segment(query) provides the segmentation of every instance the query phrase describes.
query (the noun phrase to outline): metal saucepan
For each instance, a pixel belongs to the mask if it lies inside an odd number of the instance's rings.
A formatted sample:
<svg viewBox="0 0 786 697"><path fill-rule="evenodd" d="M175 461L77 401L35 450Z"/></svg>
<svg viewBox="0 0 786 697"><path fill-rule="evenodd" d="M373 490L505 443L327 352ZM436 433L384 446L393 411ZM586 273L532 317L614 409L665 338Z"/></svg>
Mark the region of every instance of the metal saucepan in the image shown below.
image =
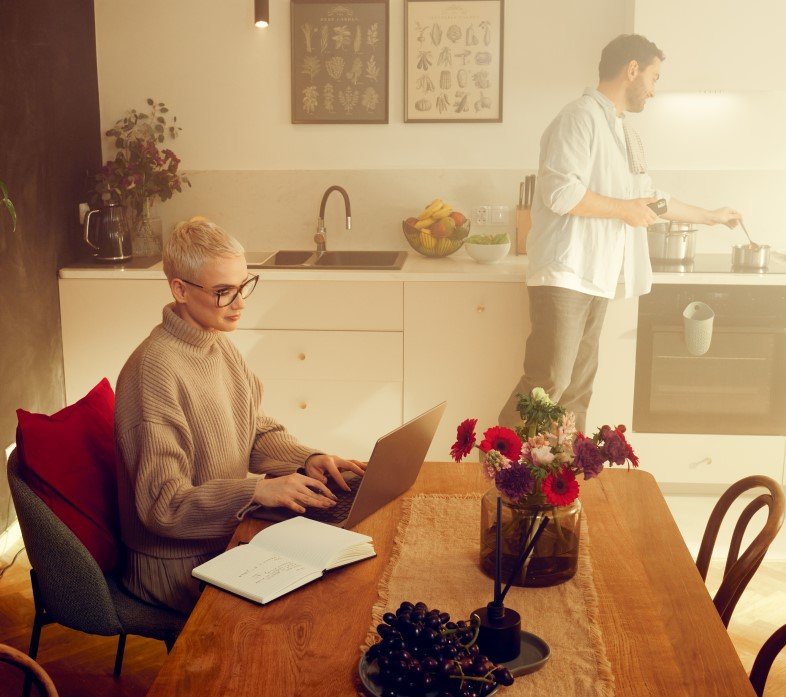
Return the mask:
<svg viewBox="0 0 786 697"><path fill-rule="evenodd" d="M732 248L732 264L733 268L757 270L766 269L769 263L770 245L760 245L753 242L741 218L739 222L750 243L746 245L734 245Z"/></svg>
<svg viewBox="0 0 786 697"><path fill-rule="evenodd" d="M648 246L651 261L660 263L665 262L687 262L693 260L695 253L696 235L697 229L693 223L662 222L648 226Z"/></svg>
<svg viewBox="0 0 786 697"><path fill-rule="evenodd" d="M734 268L755 270L767 268L769 261L770 249L770 245L759 245L755 244L735 245L732 248L732 265Z"/></svg>

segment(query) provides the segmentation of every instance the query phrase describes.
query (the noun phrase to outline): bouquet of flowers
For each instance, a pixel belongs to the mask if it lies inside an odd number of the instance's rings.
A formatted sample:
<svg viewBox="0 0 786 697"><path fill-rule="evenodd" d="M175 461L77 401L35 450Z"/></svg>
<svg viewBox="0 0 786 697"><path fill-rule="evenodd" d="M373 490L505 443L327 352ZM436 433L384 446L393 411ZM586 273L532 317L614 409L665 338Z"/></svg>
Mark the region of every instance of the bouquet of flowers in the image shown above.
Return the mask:
<svg viewBox="0 0 786 697"><path fill-rule="evenodd" d="M519 395L518 409L523 423L514 430L500 426L493 426L485 431L479 444L475 431L478 419L467 419L458 426L456 443L451 447L451 456L458 463L476 447L481 453L482 467L504 499L522 504L565 506L571 504L579 495L577 475L582 474L585 481L601 474L605 465L619 465L638 466L638 459L625 436L625 426L601 426L591 438L576 430L574 415L552 401L542 388L535 388L530 395Z"/></svg>
<svg viewBox="0 0 786 697"><path fill-rule="evenodd" d="M156 199L166 201L176 192L181 192L183 183L190 186L190 182L186 176L178 172L180 160L171 149L158 147L168 138L175 139L181 129L177 125L177 118L173 116L171 125L167 120L168 109L164 103L148 99L147 104L150 110L146 113L133 109L105 133L113 139L117 151L114 159L108 160L96 176L92 193L96 203L116 203L122 205L137 223L140 216L149 217L149 206Z"/></svg>

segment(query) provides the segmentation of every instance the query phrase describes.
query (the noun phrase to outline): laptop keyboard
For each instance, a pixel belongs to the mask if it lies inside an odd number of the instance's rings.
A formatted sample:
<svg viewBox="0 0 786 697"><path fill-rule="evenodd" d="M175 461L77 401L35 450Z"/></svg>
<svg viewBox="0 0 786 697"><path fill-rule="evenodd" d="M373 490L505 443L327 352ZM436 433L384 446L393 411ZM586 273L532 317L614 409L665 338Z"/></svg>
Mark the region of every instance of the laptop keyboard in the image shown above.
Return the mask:
<svg viewBox="0 0 786 697"><path fill-rule="evenodd" d="M355 499L358 489L362 481L362 477L354 477L346 481L350 488L349 492L340 489L336 486L328 486L331 490L338 498L337 504L329 509L313 508L308 508L303 516L317 521L332 524L341 523L347 516Z"/></svg>

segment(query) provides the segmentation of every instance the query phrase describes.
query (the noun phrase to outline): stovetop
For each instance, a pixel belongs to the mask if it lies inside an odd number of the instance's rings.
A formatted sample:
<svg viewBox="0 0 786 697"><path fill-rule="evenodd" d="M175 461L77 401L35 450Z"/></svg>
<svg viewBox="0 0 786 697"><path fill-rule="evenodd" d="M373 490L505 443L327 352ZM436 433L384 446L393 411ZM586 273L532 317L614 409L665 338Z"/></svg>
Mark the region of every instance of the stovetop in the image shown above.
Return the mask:
<svg viewBox="0 0 786 697"><path fill-rule="evenodd" d="M727 273L756 274L786 274L786 254L771 251L768 267L764 269L756 269L732 267L731 260L731 252L727 254L697 254L692 261L679 263L669 262L671 263L652 262L653 272L678 273Z"/></svg>

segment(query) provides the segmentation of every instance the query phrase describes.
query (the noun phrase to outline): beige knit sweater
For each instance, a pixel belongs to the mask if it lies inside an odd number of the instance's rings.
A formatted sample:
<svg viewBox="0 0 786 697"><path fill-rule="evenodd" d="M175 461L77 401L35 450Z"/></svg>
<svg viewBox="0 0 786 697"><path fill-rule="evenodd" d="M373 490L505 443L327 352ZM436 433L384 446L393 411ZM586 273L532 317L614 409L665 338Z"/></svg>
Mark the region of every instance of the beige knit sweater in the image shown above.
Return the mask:
<svg viewBox="0 0 786 697"><path fill-rule="evenodd" d="M257 478L248 478L246 472L282 474L294 472L315 450L301 446L281 425L261 412L262 383L249 369L236 347L222 333L200 330L179 319L170 304L163 309L163 321L131 355L117 379L115 433L119 460L118 482L122 540L130 553L165 560L201 557L223 551L240 518L255 507L252 500ZM157 583L156 579L127 579L131 588ZM134 563L126 563L124 577L133 572Z"/></svg>

